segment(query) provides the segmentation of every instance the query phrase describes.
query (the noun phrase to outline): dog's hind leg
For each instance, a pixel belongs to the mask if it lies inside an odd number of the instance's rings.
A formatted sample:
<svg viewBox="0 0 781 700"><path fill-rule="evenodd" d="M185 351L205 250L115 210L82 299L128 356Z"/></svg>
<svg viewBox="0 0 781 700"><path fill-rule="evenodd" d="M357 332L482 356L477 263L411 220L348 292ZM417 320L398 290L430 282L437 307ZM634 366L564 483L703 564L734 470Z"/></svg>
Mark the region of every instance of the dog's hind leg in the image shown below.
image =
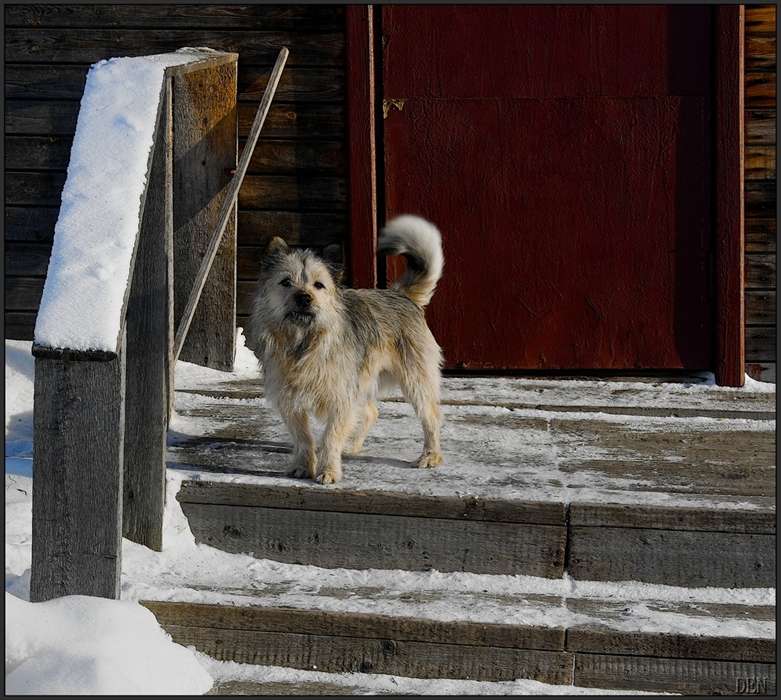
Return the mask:
<svg viewBox="0 0 781 700"><path fill-rule="evenodd" d="M315 442L310 429L307 414L301 410L288 414L283 414L283 418L293 440L293 458L285 475L296 478L314 478L317 462Z"/></svg>
<svg viewBox="0 0 781 700"><path fill-rule="evenodd" d="M421 421L424 435L424 444L423 451L416 464L417 468L430 468L442 464L443 460L440 449L440 429L442 417L438 404L438 388L434 385L423 381L419 382L402 380L402 390L406 399L413 407Z"/></svg>
<svg viewBox="0 0 781 700"><path fill-rule="evenodd" d="M364 441L368 433L376 421L379 415L379 410L375 401L371 398L365 405L362 412L359 416L356 429L354 430L352 439L345 448L344 454L359 454L362 450Z"/></svg>

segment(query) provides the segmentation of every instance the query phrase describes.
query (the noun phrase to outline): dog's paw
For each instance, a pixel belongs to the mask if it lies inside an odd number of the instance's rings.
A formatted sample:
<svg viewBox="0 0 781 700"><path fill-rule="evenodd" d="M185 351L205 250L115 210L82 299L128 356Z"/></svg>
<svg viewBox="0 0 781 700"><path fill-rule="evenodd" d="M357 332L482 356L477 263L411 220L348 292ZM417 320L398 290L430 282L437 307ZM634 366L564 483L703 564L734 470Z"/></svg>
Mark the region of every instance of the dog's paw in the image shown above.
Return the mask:
<svg viewBox="0 0 781 700"><path fill-rule="evenodd" d="M442 455L438 452L424 452L418 460L416 464L417 468L423 468L421 469L432 468L441 465L443 461Z"/></svg>
<svg viewBox="0 0 781 700"><path fill-rule="evenodd" d="M294 478L310 478L311 474L309 468L305 466L298 466L294 465L289 468L286 472L286 476Z"/></svg>
<svg viewBox="0 0 781 700"><path fill-rule="evenodd" d="M341 481L341 474L337 473L333 471L324 471L317 474L314 478L315 481L322 484L332 484L337 483Z"/></svg>

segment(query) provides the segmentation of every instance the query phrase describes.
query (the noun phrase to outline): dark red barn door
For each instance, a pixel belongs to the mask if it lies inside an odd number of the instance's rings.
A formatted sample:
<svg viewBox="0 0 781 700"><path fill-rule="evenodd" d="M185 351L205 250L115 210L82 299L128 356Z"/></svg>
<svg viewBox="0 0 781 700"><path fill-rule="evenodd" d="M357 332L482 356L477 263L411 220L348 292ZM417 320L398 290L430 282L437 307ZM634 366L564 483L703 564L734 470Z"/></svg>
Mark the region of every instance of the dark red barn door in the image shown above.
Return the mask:
<svg viewBox="0 0 781 700"><path fill-rule="evenodd" d="M448 368L509 369L699 369L713 367L713 314L710 272L713 223L712 141L713 84L712 8L704 5L383 5L381 12L382 54L382 138L385 217L414 212L432 220L443 232L445 274L426 314L435 336L443 347Z"/></svg>

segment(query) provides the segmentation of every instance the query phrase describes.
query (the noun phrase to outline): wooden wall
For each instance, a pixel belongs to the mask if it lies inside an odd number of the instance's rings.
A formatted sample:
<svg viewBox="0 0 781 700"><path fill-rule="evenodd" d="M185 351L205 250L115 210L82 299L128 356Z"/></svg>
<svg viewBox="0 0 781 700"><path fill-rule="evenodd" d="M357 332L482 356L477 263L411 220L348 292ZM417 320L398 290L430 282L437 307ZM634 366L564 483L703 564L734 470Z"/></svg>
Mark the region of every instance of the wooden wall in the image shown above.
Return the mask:
<svg viewBox="0 0 781 700"><path fill-rule="evenodd" d="M30 340L42 289L86 72L91 64L103 58L171 51L184 46L205 46L239 53L239 130L242 137L248 133L258 101L280 46L288 46L290 58L239 197L238 248L238 326L243 324L257 271L260 246L274 233L281 233L291 244L318 248L333 242L347 243L347 155L345 114L344 5L35 5L5 5L5 163L6 185L5 234L5 338ZM751 375L775 381L776 345L776 117L775 96L776 50L776 5L750 5L746 7L746 366Z"/></svg>
<svg viewBox="0 0 781 700"><path fill-rule="evenodd" d="M347 194L344 80L345 7L321 5L5 5L5 163L6 185L5 234L5 338L30 340L41 295L80 102L89 65L105 58L167 52L186 46L203 46L239 53L239 139L247 136L271 69L281 46L289 48L290 56L239 196L238 237L238 325L242 325L257 272L260 248L276 232L295 245L318 247L347 240L346 203Z"/></svg>
<svg viewBox="0 0 781 700"><path fill-rule="evenodd" d="M746 5L745 17L745 191L746 357L748 373L756 378L775 381L776 355L776 75L776 5Z"/></svg>

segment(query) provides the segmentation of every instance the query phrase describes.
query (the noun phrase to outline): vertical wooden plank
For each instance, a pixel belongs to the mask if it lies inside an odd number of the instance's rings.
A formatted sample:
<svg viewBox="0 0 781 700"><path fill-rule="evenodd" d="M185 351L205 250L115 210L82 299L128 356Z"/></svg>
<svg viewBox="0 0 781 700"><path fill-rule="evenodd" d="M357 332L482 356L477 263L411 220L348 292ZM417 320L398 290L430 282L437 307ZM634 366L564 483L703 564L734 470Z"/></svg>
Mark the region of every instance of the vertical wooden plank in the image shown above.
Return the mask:
<svg viewBox="0 0 781 700"><path fill-rule="evenodd" d="M173 344L172 269L172 227L171 91L169 78L161 103L155 146L147 189L126 318L127 343L126 418L124 465L123 535L133 541L159 551L162 547L163 514L165 503L165 455L170 402L172 398L172 381L171 360Z"/></svg>
<svg viewBox="0 0 781 700"><path fill-rule="evenodd" d="M350 241L348 278L353 287L374 288L377 284L376 245L377 225L377 182L375 140L375 96L373 34L373 7L369 5L346 5L346 37L347 131L349 164L348 169L349 185L348 202Z"/></svg>
<svg viewBox="0 0 781 700"><path fill-rule="evenodd" d="M30 601L37 602L67 595L88 595L118 599L120 591L124 417L125 389L125 350L123 346L117 357L106 362L36 358L34 393L34 469L32 511L32 561Z"/></svg>
<svg viewBox="0 0 781 700"><path fill-rule="evenodd" d="M743 175L743 77L744 45L743 41L744 9L743 5L718 5L714 7L715 19L715 136L716 236L715 247L716 305L715 373L718 385L743 386L745 376L744 303L744 254L743 231L744 198Z"/></svg>
<svg viewBox="0 0 781 700"><path fill-rule="evenodd" d="M237 64L232 62L175 76L172 80L173 148L174 320L179 323L219 216L236 163L237 151L236 97L237 91ZM225 371L232 370L235 351L236 255L236 205L226 227L220 246L204 288L180 356L182 360Z"/></svg>

